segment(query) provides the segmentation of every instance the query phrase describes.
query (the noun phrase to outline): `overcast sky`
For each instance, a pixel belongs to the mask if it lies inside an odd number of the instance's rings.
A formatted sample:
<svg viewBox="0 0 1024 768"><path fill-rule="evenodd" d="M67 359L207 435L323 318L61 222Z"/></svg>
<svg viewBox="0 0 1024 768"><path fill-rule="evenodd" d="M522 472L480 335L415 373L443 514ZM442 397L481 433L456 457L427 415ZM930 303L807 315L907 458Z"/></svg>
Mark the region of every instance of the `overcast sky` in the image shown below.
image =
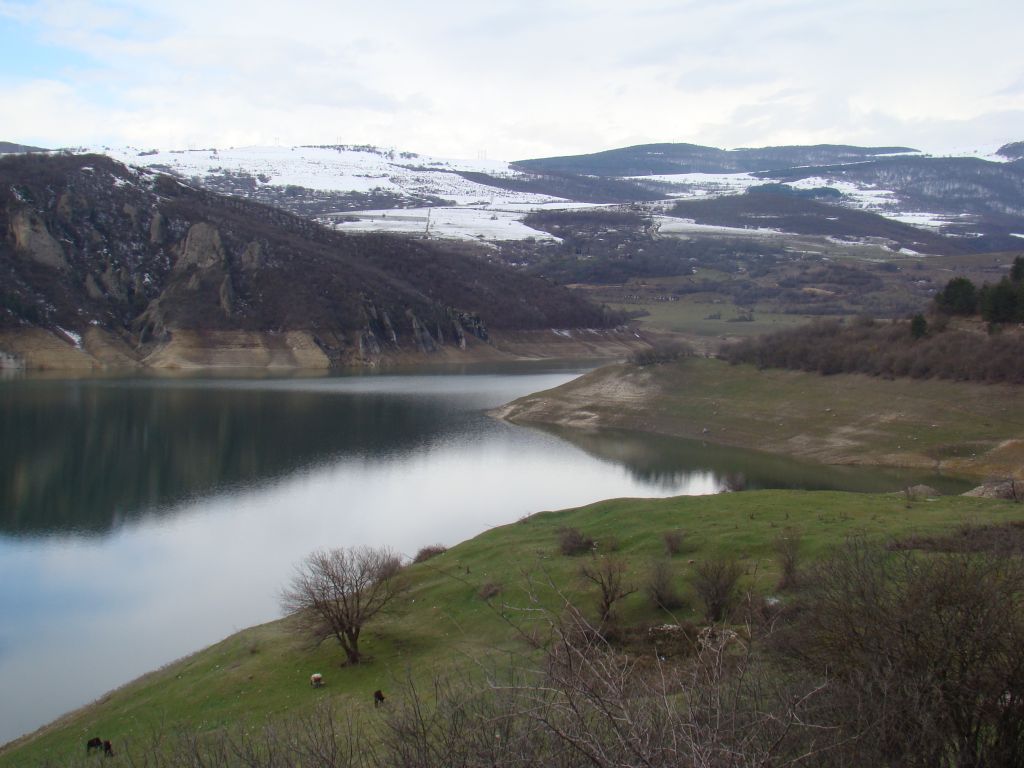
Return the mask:
<svg viewBox="0 0 1024 768"><path fill-rule="evenodd" d="M684 141L726 147L832 142L915 146L922 149L989 148L1024 138L1024 0L584 0L282 1L242 0L0 0L0 139L50 147L102 144L173 148L261 144L368 143L448 157L520 158L588 152L639 143Z"/></svg>

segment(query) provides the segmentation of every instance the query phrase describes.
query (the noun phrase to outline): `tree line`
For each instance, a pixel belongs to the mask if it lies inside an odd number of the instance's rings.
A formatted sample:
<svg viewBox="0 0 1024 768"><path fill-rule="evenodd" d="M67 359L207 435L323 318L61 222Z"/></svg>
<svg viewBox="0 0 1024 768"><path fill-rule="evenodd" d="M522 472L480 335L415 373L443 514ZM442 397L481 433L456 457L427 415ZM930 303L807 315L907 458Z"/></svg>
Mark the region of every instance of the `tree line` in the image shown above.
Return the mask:
<svg viewBox="0 0 1024 768"><path fill-rule="evenodd" d="M929 323L922 314L911 321L896 320L883 322L867 318L857 318L851 322L829 319L744 340L722 348L719 355L733 363L749 363L761 368L787 368L828 374L857 373L887 377L934 378L993 383L1024 384L1024 336L1007 333L986 334L946 327L941 317Z"/></svg>
<svg viewBox="0 0 1024 768"><path fill-rule="evenodd" d="M934 303L937 310L949 315L970 316L980 315L982 319L992 324L1024 322L1024 257L1018 255L1014 260L1009 274L994 285L986 283L979 288L966 277L953 277L935 297Z"/></svg>

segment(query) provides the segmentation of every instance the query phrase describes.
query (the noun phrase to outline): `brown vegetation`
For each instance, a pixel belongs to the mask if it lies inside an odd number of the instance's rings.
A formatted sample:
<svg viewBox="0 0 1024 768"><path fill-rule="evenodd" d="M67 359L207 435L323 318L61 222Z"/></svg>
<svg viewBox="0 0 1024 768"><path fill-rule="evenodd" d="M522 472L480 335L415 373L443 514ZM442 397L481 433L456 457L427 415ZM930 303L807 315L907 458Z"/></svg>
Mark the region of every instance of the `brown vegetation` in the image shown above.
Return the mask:
<svg viewBox="0 0 1024 768"><path fill-rule="evenodd" d="M419 563L424 562L447 551L447 547L441 544L434 544L420 548L413 559L413 563Z"/></svg>
<svg viewBox="0 0 1024 768"><path fill-rule="evenodd" d="M723 348L720 354L732 363L750 363L762 368L786 368L818 372L823 374L854 373L891 377L936 378L995 383L1024 383L1024 335L1009 332L991 335L949 329L914 339L908 324L900 322L880 323L865 318L850 323L828 320L745 340Z"/></svg>
<svg viewBox="0 0 1024 768"><path fill-rule="evenodd" d="M572 556L592 552L595 547L595 542L593 538L584 534L578 529L571 527L564 527L558 531L559 539L559 550L563 555Z"/></svg>

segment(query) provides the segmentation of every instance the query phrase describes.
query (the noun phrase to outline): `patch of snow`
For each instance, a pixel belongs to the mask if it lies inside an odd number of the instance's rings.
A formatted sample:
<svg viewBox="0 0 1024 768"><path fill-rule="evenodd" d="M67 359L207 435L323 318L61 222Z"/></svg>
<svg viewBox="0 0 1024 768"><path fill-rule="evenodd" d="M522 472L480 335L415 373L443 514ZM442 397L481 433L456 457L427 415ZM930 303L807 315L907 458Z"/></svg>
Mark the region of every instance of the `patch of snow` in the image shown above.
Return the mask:
<svg viewBox="0 0 1024 768"><path fill-rule="evenodd" d="M492 241L533 239L560 242L560 239L545 232L528 227L521 222L529 209L521 211L469 206L463 207L442 207L364 211L344 214L343 218L333 220L330 225L341 231L370 232L384 232L427 235L436 238ZM351 221L343 219L357 218Z"/></svg>
<svg viewBox="0 0 1024 768"><path fill-rule="evenodd" d="M682 173L680 174L662 174L627 177L631 180L656 182L674 185L677 189L666 194L673 199L691 199L722 196L745 193L749 188L766 184L767 180L756 178L748 173Z"/></svg>
<svg viewBox="0 0 1024 768"><path fill-rule="evenodd" d="M572 338L572 334L570 330L551 329L554 334L566 338Z"/></svg>
<svg viewBox="0 0 1024 768"><path fill-rule="evenodd" d="M719 234L745 237L777 236L783 234L780 230L772 228L745 228L700 224L695 223L693 219L679 218L659 215L652 218L659 234L676 235L702 234L707 235Z"/></svg>
<svg viewBox="0 0 1024 768"><path fill-rule="evenodd" d="M149 151L142 153L136 148L91 148L84 151L102 152L127 165L145 169L166 169L184 178L218 176L224 173L249 175L256 178L258 185L297 186L317 191L366 193L376 191L437 196L457 204L508 203L543 203L561 200L554 196L505 190L468 180L458 175L455 171L477 171L499 176L522 177L505 161L435 159L430 157L373 148L297 147L272 146L219 149L215 151Z"/></svg>
<svg viewBox="0 0 1024 768"><path fill-rule="evenodd" d="M1010 233L1011 236L1024 239L1024 234L1020 233Z"/></svg>
<svg viewBox="0 0 1024 768"><path fill-rule="evenodd" d="M950 217L931 213L915 212L913 213L906 213L890 214L886 217L895 221L912 225L921 228L938 228L950 222Z"/></svg>
<svg viewBox="0 0 1024 768"><path fill-rule="evenodd" d="M1003 144L992 143L979 146L973 146L935 149L937 150L927 152L928 156L939 158L961 158L970 157L977 158L992 162L997 162L1002 163L1009 162L1010 159L996 154L996 152Z"/></svg>

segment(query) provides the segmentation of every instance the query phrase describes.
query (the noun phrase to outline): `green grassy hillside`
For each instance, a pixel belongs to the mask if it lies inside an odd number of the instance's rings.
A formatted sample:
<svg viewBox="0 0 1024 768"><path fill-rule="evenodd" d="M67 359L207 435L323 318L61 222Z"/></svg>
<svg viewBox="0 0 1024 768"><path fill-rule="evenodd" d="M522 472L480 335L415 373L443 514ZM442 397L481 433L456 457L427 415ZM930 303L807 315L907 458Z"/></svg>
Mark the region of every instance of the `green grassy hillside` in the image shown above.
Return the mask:
<svg viewBox="0 0 1024 768"><path fill-rule="evenodd" d="M907 504L903 496L769 491L655 500L621 499L558 512L544 512L485 533L427 561L406 568L411 587L396 614L370 625L361 644L369 659L358 667L342 667L343 653L334 645L311 649L292 633L287 619L244 630L218 644L150 674L0 751L0 767L63 763L83 757L85 740L93 736L108 738L117 746L147 744L155 731L172 738L178 731L209 732L225 726L257 725L281 715L308 712L325 699L358 716L373 717L372 692L379 688L392 695L406 678L423 685L445 669L472 670L474 661L497 652L531 653L515 625L529 625L530 594L557 610L561 600L552 585L592 616L596 610L594 596L582 583L577 572L590 556L570 557L558 553L558 531L569 525L596 539L599 552L612 549L628 563L628 580L641 588L652 561L665 555L663 533L682 531L683 548L671 561L676 581L689 606L671 616L651 608L642 589L624 600L619 619L626 626L700 618L692 588L694 566L719 554L738 557L745 569L744 586L760 594L773 593L778 577L771 544L783 531L799 531L804 559L814 559L853 533L883 538L951 529L965 522L1024 520L1024 505L952 496ZM307 682L313 671L325 675L325 688L313 690ZM499 591L488 602L479 595L486 585Z"/></svg>

